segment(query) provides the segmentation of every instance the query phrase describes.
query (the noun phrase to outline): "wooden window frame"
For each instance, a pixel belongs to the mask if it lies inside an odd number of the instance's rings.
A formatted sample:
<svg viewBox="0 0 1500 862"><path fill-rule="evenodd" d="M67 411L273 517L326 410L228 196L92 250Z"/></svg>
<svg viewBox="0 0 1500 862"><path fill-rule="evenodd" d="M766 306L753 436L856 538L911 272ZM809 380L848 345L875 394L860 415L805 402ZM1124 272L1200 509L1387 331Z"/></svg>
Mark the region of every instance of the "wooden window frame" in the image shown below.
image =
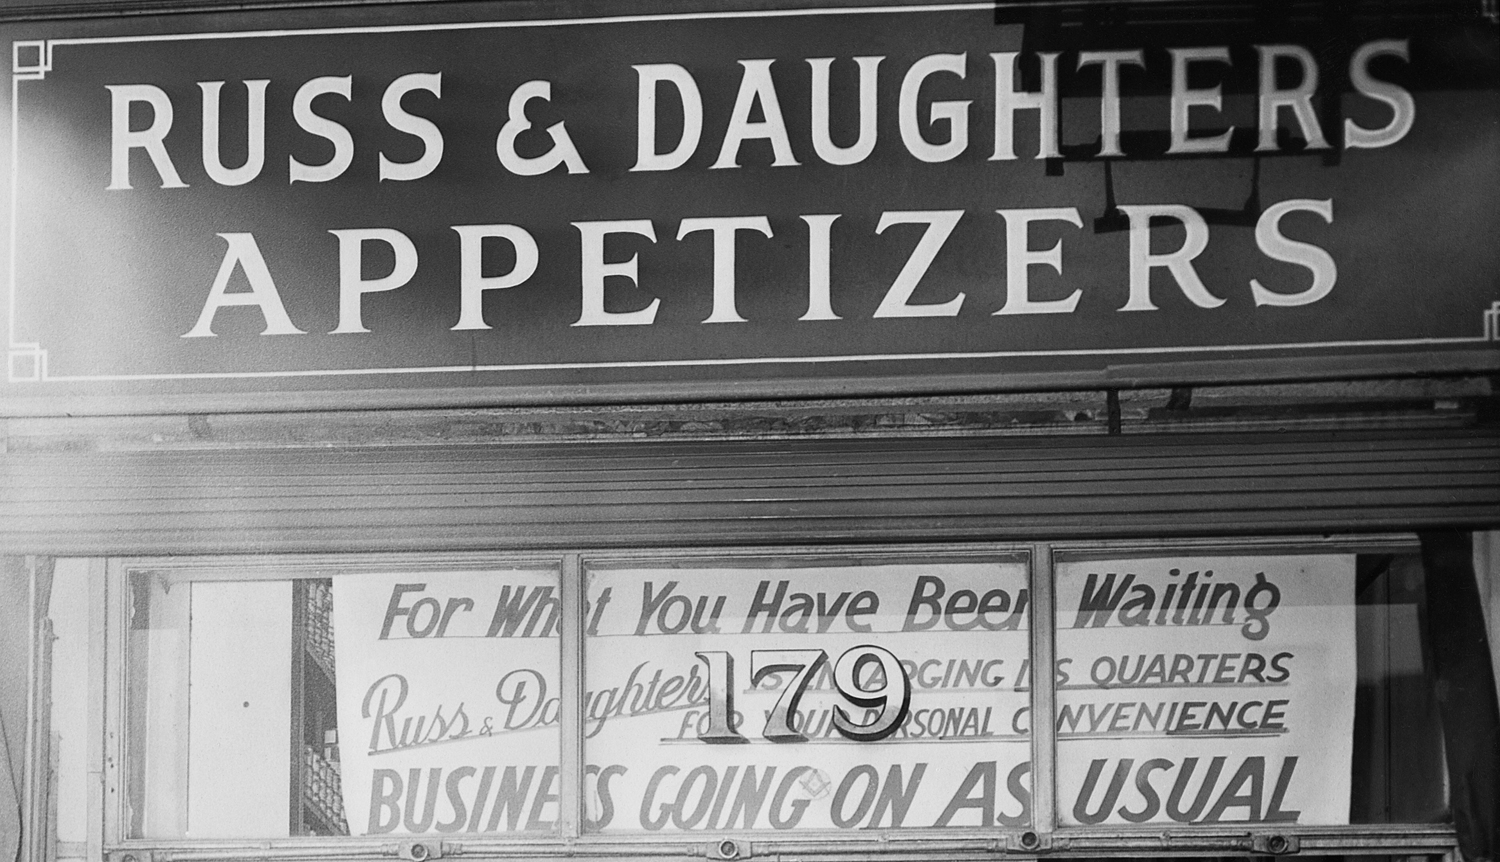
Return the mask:
<svg viewBox="0 0 1500 862"><path fill-rule="evenodd" d="M109 558L90 602L99 626L91 683L104 707L95 749L102 752L102 793L89 821L98 825L100 857L110 862L208 862L212 860L354 860L399 858L418 862L447 855L493 858L652 859L671 857L723 860L795 855L832 860L877 857L884 860L1017 856L1076 857L1323 855L1457 857L1454 826L1405 824L1256 828L1246 823L1205 826L1072 827L1057 824L1055 804L1056 737L1053 722L1032 722L1032 828L967 829L946 834L881 831L875 835L799 837L782 834L698 835L676 837L596 835L583 832L580 780L584 770L584 565L750 561L758 557L817 561L909 559L931 553L956 558L1022 558L1029 567L1031 658L1036 666L1050 666L1055 655L1054 564L1063 559L1156 553L1339 553L1417 551L1415 535L1073 541L917 543L851 547L807 544L709 548L581 549L549 553L391 553ZM561 692L559 816L553 833L512 837L435 836L297 837L262 839L139 839L123 837L130 748L126 730L127 665L125 659L131 575L145 570L192 580L275 580L320 577L349 572L473 569L496 566L557 566L563 623L559 639ZM1054 714L1055 692L1050 684L1031 686L1032 714Z"/></svg>

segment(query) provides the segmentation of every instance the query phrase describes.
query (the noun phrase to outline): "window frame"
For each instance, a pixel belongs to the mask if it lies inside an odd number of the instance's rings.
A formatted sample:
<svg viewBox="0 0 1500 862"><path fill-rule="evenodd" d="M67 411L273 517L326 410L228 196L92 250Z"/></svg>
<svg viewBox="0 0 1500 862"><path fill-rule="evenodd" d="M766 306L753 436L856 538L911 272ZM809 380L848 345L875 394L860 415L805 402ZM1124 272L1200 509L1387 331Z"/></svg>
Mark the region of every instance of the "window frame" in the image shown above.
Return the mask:
<svg viewBox="0 0 1500 862"><path fill-rule="evenodd" d="M582 792L585 671L585 570L621 565L688 565L711 561L745 565L760 557L805 562L907 560L924 555L1019 560L1028 567L1030 655L1034 667L1051 667L1056 654L1055 566L1060 560L1183 552L1227 554L1412 552L1419 548L1415 534L1213 537L1079 541L894 543L853 547L802 543L737 547L578 548L563 551L237 555L108 558L89 599L102 624L99 633L103 673L90 680L105 707L95 749L102 752L102 804L89 820L102 826L100 847L107 862L202 862L209 860L352 860L402 858L418 862L446 855L617 860L686 856L725 860L789 854L827 859L923 859L1011 854L1069 857L1107 856L1408 855L1457 858L1453 824L1395 824L1254 828L1242 823L1211 826L1061 826L1055 817L1056 723L1032 721L1032 828L974 828L919 833L877 829L865 834L798 837L785 834L601 835L584 832ZM545 566L558 569L561 610L559 645L561 711L558 816L553 832L520 836L298 836L258 839L148 839L124 837L131 748L128 732L126 651L133 574L148 571L183 580L280 580L372 571L412 572L493 567ZM1030 704L1033 716L1055 714L1054 679L1046 674L1047 685L1031 685Z"/></svg>

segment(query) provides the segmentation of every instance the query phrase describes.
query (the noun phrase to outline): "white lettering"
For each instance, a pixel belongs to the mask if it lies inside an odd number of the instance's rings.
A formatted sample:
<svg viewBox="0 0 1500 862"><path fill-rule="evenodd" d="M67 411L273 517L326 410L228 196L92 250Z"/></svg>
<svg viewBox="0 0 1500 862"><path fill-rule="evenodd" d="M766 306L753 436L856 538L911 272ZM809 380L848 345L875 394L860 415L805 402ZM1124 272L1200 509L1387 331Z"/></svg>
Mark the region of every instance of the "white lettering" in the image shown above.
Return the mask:
<svg viewBox="0 0 1500 862"><path fill-rule="evenodd" d="M386 90L382 98L382 114L391 128L418 138L423 142L424 148L422 155L412 162L395 162L388 159L383 152L379 154L379 180L411 181L427 176L440 164L444 150L444 141L440 130L431 120L408 113L401 105L402 97L415 90L423 90L441 98L441 73L412 73L397 78Z"/></svg>
<svg viewBox="0 0 1500 862"><path fill-rule="evenodd" d="M939 143L930 143L922 136L922 123L918 117L918 99L922 85L929 76L941 72L948 72L964 79L966 72L966 53L954 54L936 54L921 58L910 67L900 89L898 107L899 128L903 142L910 153L921 161L932 163L948 161L958 156L966 149L968 141L968 109L971 101L935 101L930 105L928 122L933 125L946 124L949 134L948 141Z"/></svg>
<svg viewBox="0 0 1500 862"><path fill-rule="evenodd" d="M890 226L900 224L926 224L928 227L873 315L874 318L956 316L966 296L963 292L943 303L913 305L908 302L919 282L962 217L964 210L941 211L885 212L878 223L876 233L881 234Z"/></svg>
<svg viewBox="0 0 1500 862"><path fill-rule="evenodd" d="M1392 111L1391 121L1381 129L1365 129L1349 118L1344 121L1345 148L1378 148L1393 145L1402 139L1412 128L1415 115L1415 102L1410 92L1399 86L1377 80L1370 74L1369 65L1374 59L1383 56L1395 56L1405 61L1409 60L1408 40L1377 40L1362 45L1351 58L1349 69L1351 83L1360 94L1389 106Z"/></svg>
<svg viewBox="0 0 1500 862"><path fill-rule="evenodd" d="M675 64L645 64L632 67L638 72L638 141L637 161L631 171L663 171L675 169L685 164L697 149L701 137L703 122L703 108L701 95L691 74L682 66ZM683 133L675 149L668 153L658 153L656 138L657 92L659 83L670 83L675 87L683 105Z"/></svg>
<svg viewBox="0 0 1500 862"><path fill-rule="evenodd" d="M162 188L185 188L165 149L164 139L171 127L174 117L173 106L166 92L152 85L107 85L112 100L111 121L111 180L106 190L122 190L131 189L129 178L129 156L132 149L145 149L162 181ZM152 110L151 122L145 130L130 131L130 107L134 102L145 102Z"/></svg>
<svg viewBox="0 0 1500 862"><path fill-rule="evenodd" d="M1016 158L1014 139L1015 114L1022 110L1038 110L1039 140L1037 159L1060 157L1058 129L1056 61L1059 55L1055 53L1038 53L1042 74L1041 89L1034 93L1016 89L1015 72L1019 52L1001 52L990 54L995 66L995 151L989 160L1012 160Z"/></svg>
<svg viewBox="0 0 1500 862"><path fill-rule="evenodd" d="M515 148L518 137L533 126L525 115L525 105L533 99L551 100L551 85L549 81L537 80L524 83L514 91L508 105L508 119L497 136L496 151L501 164L511 173L521 176L534 176L544 174L561 165L566 165L568 174L589 173L562 122L558 122L546 129L554 145L546 154L534 157L525 157L518 154Z"/></svg>
<svg viewBox="0 0 1500 862"><path fill-rule="evenodd" d="M1152 268L1166 268L1188 299L1201 308L1216 308L1225 302L1208 292L1191 263L1206 248L1209 238L1209 229L1203 217L1189 206L1169 205L1119 205L1129 218L1129 300L1120 311L1142 311L1157 310L1150 297L1150 276ZM1182 247L1175 251L1153 255L1150 249L1150 222L1152 218L1173 219L1182 224L1186 233Z"/></svg>
<svg viewBox="0 0 1500 862"><path fill-rule="evenodd" d="M1120 144L1121 122L1120 83L1120 69L1123 64L1128 64L1144 68L1144 56L1141 50L1123 51L1086 51L1079 53L1078 70L1095 63L1100 64L1102 77L1101 94L1101 145L1100 156L1117 156L1124 155Z"/></svg>
<svg viewBox="0 0 1500 862"><path fill-rule="evenodd" d="M1333 221L1332 200L1292 199L1273 205L1263 213L1257 223L1255 235L1258 248L1271 259L1306 267L1312 274L1312 284L1300 293L1281 293L1269 290L1256 279L1250 281L1253 296L1257 306L1267 305L1285 307L1307 305L1326 297L1335 285L1337 277L1336 263L1327 251L1315 245L1286 238L1280 231L1280 220L1286 213L1297 211L1311 212L1320 216L1330 225Z"/></svg>
<svg viewBox="0 0 1500 862"><path fill-rule="evenodd" d="M539 252L537 244L529 232L515 225L503 224L484 225L458 225L451 228L460 235L460 318L452 331L490 329L483 319L483 295L485 291L510 288L522 284L534 274L539 264ZM483 241L487 237L507 240L514 250L515 264L507 274L493 276L482 275Z"/></svg>
<svg viewBox="0 0 1500 862"><path fill-rule="evenodd" d="M831 309L831 225L840 217L836 214L822 215L804 215L800 217L809 225L809 288L807 312L798 320L833 320L842 319Z"/></svg>
<svg viewBox="0 0 1500 862"><path fill-rule="evenodd" d="M1309 150L1327 149L1328 145L1313 108L1312 101L1318 82L1318 69L1315 59L1307 49L1294 45L1256 45L1260 58L1260 78L1258 104L1258 124L1259 138L1257 152L1275 151L1280 109L1290 108L1301 129ZM1290 59L1300 66L1301 82L1291 89L1277 89L1276 84L1276 65L1280 59Z"/></svg>
<svg viewBox="0 0 1500 862"><path fill-rule="evenodd" d="M624 277L634 283L638 281L637 268L638 255L633 255L624 262L608 263L604 260L605 238L612 233L627 233L642 236L654 243L656 238L652 222L648 220L623 220L619 221L579 222L572 223L581 233L581 290L582 308L580 317L572 326L627 325L647 325L653 323L661 298L654 298L647 307L630 312L611 312L605 310L605 279L610 276Z"/></svg>
<svg viewBox="0 0 1500 862"><path fill-rule="evenodd" d="M1230 59L1227 47L1170 48L1172 63L1172 89L1170 103L1170 139L1169 154L1190 153L1215 153L1228 151L1233 126L1218 135L1197 138L1189 137L1190 128L1189 113L1191 108L1198 106L1207 107L1217 111L1222 109L1222 89L1220 85L1198 89L1188 88L1188 68L1191 63L1212 61L1228 64Z"/></svg>
<svg viewBox="0 0 1500 862"><path fill-rule="evenodd" d="M1006 222L1007 261L1006 278L1006 303L994 315L1056 313L1070 313L1075 310L1081 295L1081 289L1076 289L1066 298L1055 300L1031 300L1029 292L1028 268L1035 265L1051 266L1060 276L1063 272L1061 238L1050 249L1036 250L1029 248L1029 225L1037 221L1063 221L1082 228L1081 214L1075 207L1062 208L1037 208L996 210Z"/></svg>
<svg viewBox="0 0 1500 862"><path fill-rule="evenodd" d="M770 71L773 59L739 61L744 70L732 114L718 158L711 167L716 169L740 167L737 161L740 146L747 139L769 139L774 153L773 167L799 165L793 156L787 131ZM749 117L754 105L759 100L764 117L760 122L750 122Z"/></svg>
<svg viewBox="0 0 1500 862"><path fill-rule="evenodd" d="M735 300L735 234L742 230L755 230L769 238L773 235L768 218L764 216L745 216L747 217L692 218L682 219L677 236L679 241L692 233L706 230L711 232L713 244L713 302L711 314L703 323L746 322L737 312Z"/></svg>
<svg viewBox="0 0 1500 862"><path fill-rule="evenodd" d="M230 186L244 185L258 176L264 164L265 126L265 95L269 80L246 80L247 98L247 148L246 161L239 168L229 169L222 164L220 152L220 129L221 123L220 94L224 81L199 82L202 93L202 156L204 167L210 178L221 185Z"/></svg>
<svg viewBox="0 0 1500 862"><path fill-rule="evenodd" d="M860 163L872 153L877 140L877 70L883 56L854 57L859 73L859 95L858 99L859 133L853 145L844 148L833 143L830 133L830 69L834 58L811 58L807 60L812 70L812 85L811 129L814 150L825 163L842 166Z"/></svg>
<svg viewBox="0 0 1500 862"><path fill-rule="evenodd" d="M337 178L351 165L354 155L354 141L348 130L342 125L318 115L312 111L312 104L317 95L332 94L342 96L346 101L352 98L352 76L314 78L303 84L294 96L293 117L302 129L327 140L333 144L333 152L328 161L321 165L307 165L289 156L289 182L325 182Z"/></svg>
<svg viewBox="0 0 1500 862"><path fill-rule="evenodd" d="M263 257L252 233L219 233L218 236L226 241L228 247L205 304L194 327L181 338L215 337L212 327L215 315L220 308L231 306L255 306L259 308L266 323L262 335L304 334L289 319ZM242 269L251 289L245 292L227 293L228 284L236 267Z"/></svg>
<svg viewBox="0 0 1500 862"><path fill-rule="evenodd" d="M415 246L406 235L394 229L382 228L330 230L339 240L339 325L332 333L337 334L370 332L362 324L362 298L364 294L394 290L406 284L416 272L418 259ZM363 251L366 242L381 242L390 247L395 258L392 270L387 276L365 280L362 273Z"/></svg>

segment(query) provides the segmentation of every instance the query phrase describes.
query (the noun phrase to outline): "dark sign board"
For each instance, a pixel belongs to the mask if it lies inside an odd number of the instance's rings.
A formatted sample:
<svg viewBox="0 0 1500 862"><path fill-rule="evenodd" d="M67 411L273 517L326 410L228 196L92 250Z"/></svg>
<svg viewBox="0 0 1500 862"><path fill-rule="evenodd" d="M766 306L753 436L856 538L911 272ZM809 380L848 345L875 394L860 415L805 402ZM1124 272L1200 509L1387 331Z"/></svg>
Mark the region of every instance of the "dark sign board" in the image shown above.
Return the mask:
<svg viewBox="0 0 1500 862"><path fill-rule="evenodd" d="M753 9L643 14L560 17L547 5L412 6L410 11L300 10L278 29L245 14L32 23L9 32L13 69L8 108L4 411L25 412L590 402L987 391L1497 370L1500 361L1500 107L1494 25L1435 15L1310 22L1212 19L1185 25L1048 19L976 3L917 7Z"/></svg>

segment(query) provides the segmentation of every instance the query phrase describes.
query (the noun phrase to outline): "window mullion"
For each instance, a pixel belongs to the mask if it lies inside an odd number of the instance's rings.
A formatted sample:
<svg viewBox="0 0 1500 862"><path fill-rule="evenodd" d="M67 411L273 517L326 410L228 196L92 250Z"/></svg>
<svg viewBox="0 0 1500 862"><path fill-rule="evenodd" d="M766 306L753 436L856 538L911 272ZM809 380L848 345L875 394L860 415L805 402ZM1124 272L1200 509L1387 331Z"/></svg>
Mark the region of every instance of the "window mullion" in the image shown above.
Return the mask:
<svg viewBox="0 0 1500 862"><path fill-rule="evenodd" d="M1033 824L1037 833L1046 834L1055 830L1055 724L1053 719L1055 698L1054 576L1051 544L1037 543L1031 548L1031 616L1030 621L1032 664L1031 699L1031 730L1033 793Z"/></svg>
<svg viewBox="0 0 1500 862"><path fill-rule="evenodd" d="M560 589L562 624L560 632L561 649L560 680L561 687L560 730L560 772L558 833L565 838L575 838L579 835L582 818L583 749L582 744L586 698L584 689L583 642L585 627L585 585L582 581L580 555L575 552L563 555Z"/></svg>
<svg viewBox="0 0 1500 862"><path fill-rule="evenodd" d="M126 648L128 643L129 603L131 598L123 567L115 560L107 565L102 600L91 613L92 630L104 641L101 657L94 650L95 645L91 635L91 658L103 658L103 679L98 681L91 695L98 698L101 711L107 710L104 724L100 731L97 764L91 756L90 768L97 766L101 781L103 819L99 845L100 855L90 859L102 859L103 845L129 838L124 813L126 763L138 753L131 750L126 730L127 724Z"/></svg>

